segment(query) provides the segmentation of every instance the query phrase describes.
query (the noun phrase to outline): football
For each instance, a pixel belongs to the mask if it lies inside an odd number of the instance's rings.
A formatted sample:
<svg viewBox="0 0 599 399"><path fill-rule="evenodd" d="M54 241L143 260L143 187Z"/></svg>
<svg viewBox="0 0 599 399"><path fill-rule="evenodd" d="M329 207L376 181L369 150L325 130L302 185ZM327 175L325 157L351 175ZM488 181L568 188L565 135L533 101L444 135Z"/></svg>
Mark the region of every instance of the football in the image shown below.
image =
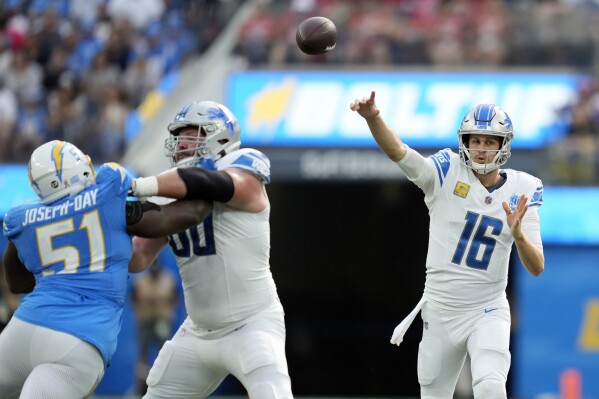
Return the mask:
<svg viewBox="0 0 599 399"><path fill-rule="evenodd" d="M334 48L336 44L337 34L337 29L333 22L328 18L320 16L316 16L307 19L300 23L296 32L296 42L301 51L309 55L316 55L326 53Z"/></svg>

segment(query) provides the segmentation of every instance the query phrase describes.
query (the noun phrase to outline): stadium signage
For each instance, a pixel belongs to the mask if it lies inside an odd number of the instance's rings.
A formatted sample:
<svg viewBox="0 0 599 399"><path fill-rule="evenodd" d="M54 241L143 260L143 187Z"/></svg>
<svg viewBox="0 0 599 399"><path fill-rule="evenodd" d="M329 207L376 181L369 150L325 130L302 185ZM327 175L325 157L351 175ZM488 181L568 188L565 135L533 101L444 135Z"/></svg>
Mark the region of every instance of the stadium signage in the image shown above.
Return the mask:
<svg viewBox="0 0 599 399"><path fill-rule="evenodd" d="M565 128L559 121L558 111L575 99L580 76L572 74L478 73L461 73L355 72L243 71L232 74L228 79L227 102L242 124L244 146L363 147L375 147L374 143L363 120L356 113L349 110L349 104L355 99L369 95L372 89L376 91L377 103L388 124L411 146L424 148L455 147L456 130L467 110L479 103L495 103L505 109L513 122L518 136L514 143L515 148L540 148L562 136Z"/></svg>

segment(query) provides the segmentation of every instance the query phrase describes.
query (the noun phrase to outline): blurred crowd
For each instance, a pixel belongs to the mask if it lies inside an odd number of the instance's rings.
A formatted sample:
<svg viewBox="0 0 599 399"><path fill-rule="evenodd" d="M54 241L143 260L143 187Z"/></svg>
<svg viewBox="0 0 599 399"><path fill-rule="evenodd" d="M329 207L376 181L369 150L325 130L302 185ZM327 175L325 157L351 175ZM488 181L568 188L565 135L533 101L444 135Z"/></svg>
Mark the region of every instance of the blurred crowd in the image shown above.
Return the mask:
<svg viewBox="0 0 599 399"><path fill-rule="evenodd" d="M578 89L578 96L569 104L562 109L558 110L559 120L564 124L565 134L563 138L548 147L549 168L545 170L546 175L544 180L550 183L577 185L599 185L599 81L595 78L591 78L581 83Z"/></svg>
<svg viewBox="0 0 599 399"><path fill-rule="evenodd" d="M595 61L595 48L599 43L599 1L595 0L318 0L274 0L259 8L243 28L237 51L253 65L272 65L311 61L341 64L362 64L386 66L418 65L451 66L565 66L590 67ZM336 25L339 33L336 50L318 58L303 56L295 46L295 28L303 19L315 15L328 16Z"/></svg>
<svg viewBox="0 0 599 399"><path fill-rule="evenodd" d="M424 67L435 69L477 68L486 70L501 68L547 68L564 69L594 75L599 68L599 0L279 0L274 0L271 4L260 6L242 28L236 51L253 68L314 64L349 67L353 65L387 69L398 67ZM591 78L580 86L578 98L566 107L555 111L566 133L563 139L551 144L547 151L548 163L530 171L542 177L547 184L559 184L586 185L599 183L599 84ZM296 26L304 19L316 15L328 16L337 25L338 39L335 50L321 56L308 56L300 52L295 43Z"/></svg>
<svg viewBox="0 0 599 399"><path fill-rule="evenodd" d="M97 162L120 159L127 141L131 115L150 90L155 89L164 76L181 68L190 57L201 54L219 33L241 1L201 0L3 0L0 11L0 163L27 161L32 150L40 144L51 139L62 139L70 141L87 153Z"/></svg>
<svg viewBox="0 0 599 399"><path fill-rule="evenodd" d="M239 0L3 0L0 11L0 163L26 161L33 148L48 140L61 139L71 141L90 155L97 162L120 159L127 144L139 130L135 110L165 76L180 69L188 60L201 54L211 44L243 2ZM599 65L599 0L264 0L241 27L235 54L246 59L250 68L274 68L297 65L382 68L426 66L433 69L538 67L565 68L593 75ZM567 132L565 139L553 144L547 151L552 163L549 184L592 184L599 181L599 85L591 80L580 87L579 99L558 112ZM314 15L330 16L338 28L338 42L335 51L319 56L305 56L295 45L295 30L300 21Z"/></svg>

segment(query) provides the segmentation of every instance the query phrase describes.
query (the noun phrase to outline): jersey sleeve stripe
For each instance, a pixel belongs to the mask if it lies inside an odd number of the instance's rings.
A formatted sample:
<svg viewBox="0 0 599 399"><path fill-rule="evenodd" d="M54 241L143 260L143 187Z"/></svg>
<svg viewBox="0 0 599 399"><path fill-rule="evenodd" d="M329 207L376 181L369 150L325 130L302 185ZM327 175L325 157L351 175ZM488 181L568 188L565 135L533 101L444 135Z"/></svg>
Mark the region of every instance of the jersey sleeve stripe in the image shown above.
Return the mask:
<svg viewBox="0 0 599 399"><path fill-rule="evenodd" d="M439 179L440 185L442 188L444 180L442 172L441 167L438 160L434 157L432 157L432 159L434 163L437 170L438 175Z"/></svg>
<svg viewBox="0 0 599 399"><path fill-rule="evenodd" d="M450 158L449 154L447 150L442 150L434 154L430 157L433 161L437 170L439 177L440 186L442 187L444 182L444 177L446 177L450 166Z"/></svg>

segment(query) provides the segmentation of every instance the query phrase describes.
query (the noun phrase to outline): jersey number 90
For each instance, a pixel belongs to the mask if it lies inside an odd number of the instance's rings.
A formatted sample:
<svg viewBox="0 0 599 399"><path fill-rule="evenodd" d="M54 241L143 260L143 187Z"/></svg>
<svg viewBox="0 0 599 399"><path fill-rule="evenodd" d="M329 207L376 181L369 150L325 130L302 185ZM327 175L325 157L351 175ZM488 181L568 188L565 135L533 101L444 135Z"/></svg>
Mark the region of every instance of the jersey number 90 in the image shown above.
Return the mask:
<svg viewBox="0 0 599 399"><path fill-rule="evenodd" d="M205 218L202 224L170 236L169 239L169 243L174 254L178 257L190 258L192 254L196 256L204 256L216 254L213 226L212 215Z"/></svg>

